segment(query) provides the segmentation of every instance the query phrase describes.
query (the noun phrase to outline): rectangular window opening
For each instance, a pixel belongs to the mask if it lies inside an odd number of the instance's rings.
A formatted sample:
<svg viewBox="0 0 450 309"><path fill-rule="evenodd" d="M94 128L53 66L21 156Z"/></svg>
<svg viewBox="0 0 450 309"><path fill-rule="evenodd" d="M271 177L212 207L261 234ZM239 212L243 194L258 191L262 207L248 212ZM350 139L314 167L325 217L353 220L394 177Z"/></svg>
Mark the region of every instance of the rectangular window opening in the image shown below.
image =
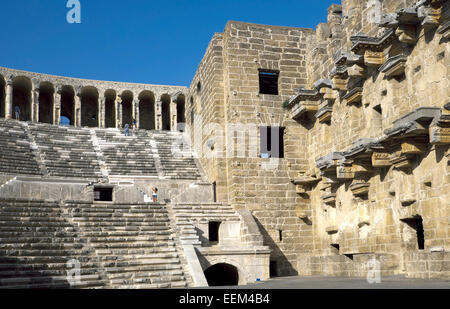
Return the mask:
<svg viewBox="0 0 450 309"><path fill-rule="evenodd" d="M260 127L260 158L284 158L284 136L285 128L281 127L267 127L263 126L265 127Z"/></svg>
<svg viewBox="0 0 450 309"><path fill-rule="evenodd" d="M259 80L260 94L279 95L278 86L279 72L277 71L259 69Z"/></svg>
<svg viewBox="0 0 450 309"><path fill-rule="evenodd" d="M94 188L94 201L103 201L112 202L113 200L113 188Z"/></svg>
<svg viewBox="0 0 450 309"><path fill-rule="evenodd" d="M208 227L209 233L209 241L213 243L215 243L219 242L219 230L221 222L209 222L209 229Z"/></svg>
<svg viewBox="0 0 450 309"><path fill-rule="evenodd" d="M269 270L271 279L272 278L277 277L278 275L277 265L277 261L270 261Z"/></svg>

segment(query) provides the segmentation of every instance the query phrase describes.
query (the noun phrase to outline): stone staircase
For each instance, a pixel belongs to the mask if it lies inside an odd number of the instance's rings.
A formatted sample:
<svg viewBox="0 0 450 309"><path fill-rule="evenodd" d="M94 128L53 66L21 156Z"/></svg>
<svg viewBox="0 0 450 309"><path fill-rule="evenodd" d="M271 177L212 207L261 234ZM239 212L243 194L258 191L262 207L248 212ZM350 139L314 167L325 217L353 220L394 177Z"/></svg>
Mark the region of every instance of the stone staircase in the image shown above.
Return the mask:
<svg viewBox="0 0 450 309"><path fill-rule="evenodd" d="M155 161L149 139L145 131L137 131L138 136L125 136L119 129L97 129L95 131L98 142L99 149L101 150L104 161L108 170L109 175L122 176L151 176L158 177L158 173L155 165Z"/></svg>
<svg viewBox="0 0 450 309"><path fill-rule="evenodd" d="M187 286L185 274L175 244L166 206L162 204L145 203L129 205L130 204L92 203L68 202L66 206L73 223L78 225L81 232L79 237L86 241L94 250L99 263L105 269L109 283L108 287L133 288L178 288Z"/></svg>
<svg viewBox="0 0 450 309"><path fill-rule="evenodd" d="M23 127L21 122L0 119L0 173L15 175L13 174L32 175L42 175L42 172L38 163L38 159L33 151L31 144L25 129Z"/></svg>
<svg viewBox="0 0 450 309"><path fill-rule="evenodd" d="M98 288L106 286L105 278L100 275L99 266L95 261L92 250L78 236L76 228L64 218L63 211L57 203L37 200L32 201L17 199L0 200L0 288ZM81 266L79 282L70 282L67 277L68 271L67 262L74 259L78 260Z"/></svg>
<svg viewBox="0 0 450 309"><path fill-rule="evenodd" d="M171 179L187 179L198 180L202 178L201 169L196 160L182 133L178 132L147 132L156 143L163 171L164 177Z"/></svg>
<svg viewBox="0 0 450 309"><path fill-rule="evenodd" d="M200 203L196 204L190 203L178 203L171 206L174 221L176 226L176 230L179 236L181 243L184 244L201 245L201 243L195 224L202 223L206 224L211 221L225 222L226 221L235 221L239 222L240 220L239 214L235 212L231 205L220 203Z"/></svg>
<svg viewBox="0 0 450 309"><path fill-rule="evenodd" d="M47 169L49 176L76 178L80 178L97 179L102 177L102 175L97 156L92 144L89 130L85 129L77 129L65 127L61 127L50 125L30 123L29 128L41 155L41 158Z"/></svg>

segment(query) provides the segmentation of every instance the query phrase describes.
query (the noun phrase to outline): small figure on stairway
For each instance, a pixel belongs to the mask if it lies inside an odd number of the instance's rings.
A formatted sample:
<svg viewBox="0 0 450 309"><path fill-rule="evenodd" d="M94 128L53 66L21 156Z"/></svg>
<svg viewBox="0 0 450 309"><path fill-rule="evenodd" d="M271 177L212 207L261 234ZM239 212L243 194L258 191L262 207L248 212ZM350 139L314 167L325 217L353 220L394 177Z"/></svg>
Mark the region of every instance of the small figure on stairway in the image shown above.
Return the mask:
<svg viewBox="0 0 450 309"><path fill-rule="evenodd" d="M154 203L157 203L158 201L158 188L156 187L152 187L152 199Z"/></svg>
<svg viewBox="0 0 450 309"><path fill-rule="evenodd" d="M132 122L133 135L136 135L137 125L136 118L135 120L133 117Z"/></svg>
<svg viewBox="0 0 450 309"><path fill-rule="evenodd" d="M19 120L20 116L20 110L19 106L15 106L15 114L16 120Z"/></svg>
<svg viewBox="0 0 450 309"><path fill-rule="evenodd" d="M125 136L129 136L129 127L128 123L124 125L126 126L124 127L125 129Z"/></svg>

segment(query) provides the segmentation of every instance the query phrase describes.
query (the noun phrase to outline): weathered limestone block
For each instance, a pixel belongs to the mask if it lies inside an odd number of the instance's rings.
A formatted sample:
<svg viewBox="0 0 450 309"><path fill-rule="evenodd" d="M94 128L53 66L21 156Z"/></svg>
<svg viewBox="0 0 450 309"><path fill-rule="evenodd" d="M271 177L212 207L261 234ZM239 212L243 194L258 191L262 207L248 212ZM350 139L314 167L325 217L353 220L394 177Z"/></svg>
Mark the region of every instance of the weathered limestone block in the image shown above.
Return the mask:
<svg viewBox="0 0 450 309"><path fill-rule="evenodd" d="M414 25L401 25L397 28L396 33L397 37L398 36L400 42L410 44L415 44L417 41L416 26Z"/></svg>
<svg viewBox="0 0 450 309"><path fill-rule="evenodd" d="M336 75L336 76L333 77L333 89L336 90L343 91L347 91L348 83L348 77L344 77Z"/></svg>
<svg viewBox="0 0 450 309"><path fill-rule="evenodd" d="M348 67L348 69L347 71L349 76L354 77L359 77L364 78L366 73L365 70L364 66L363 66L359 64L353 64L352 66Z"/></svg>
<svg viewBox="0 0 450 309"><path fill-rule="evenodd" d="M336 202L336 197L338 196L334 193L329 193L327 194L326 194L321 197L323 201L326 205L330 205L334 206Z"/></svg>
<svg viewBox="0 0 450 309"><path fill-rule="evenodd" d="M380 72L384 73L386 77L393 77L398 76L404 74L407 60L407 57L404 55L399 55L390 58L379 68Z"/></svg>
<svg viewBox="0 0 450 309"><path fill-rule="evenodd" d="M355 197L364 196L368 194L369 193L370 183L360 180L356 180L350 185L350 189Z"/></svg>
<svg viewBox="0 0 450 309"><path fill-rule="evenodd" d="M390 160L390 153L386 152L382 152L374 151L372 155L372 165L374 168L387 167L391 166L392 164Z"/></svg>
<svg viewBox="0 0 450 309"><path fill-rule="evenodd" d="M430 142L431 144L436 145L443 145L450 144L450 114L443 114L440 119L431 123L429 128Z"/></svg>
<svg viewBox="0 0 450 309"><path fill-rule="evenodd" d="M401 151L397 151L392 154L390 159L391 165L393 165L395 169L407 169L412 167L412 165L414 158L414 154L413 156L404 154L401 154Z"/></svg>
<svg viewBox="0 0 450 309"><path fill-rule="evenodd" d="M366 50L364 54L364 62L366 66L373 67L378 67L382 65L383 65L386 60L384 53L385 52L379 51L374 51Z"/></svg>
<svg viewBox="0 0 450 309"><path fill-rule="evenodd" d="M318 102L316 101L303 101L294 106L294 107L291 112L293 120L294 119L298 119L302 116L307 113L314 113L318 111Z"/></svg>
<svg viewBox="0 0 450 309"><path fill-rule="evenodd" d="M347 93L343 98L343 102L346 104L356 104L361 103L363 93L363 89L360 87L356 87Z"/></svg>
<svg viewBox="0 0 450 309"><path fill-rule="evenodd" d="M416 142L412 140L410 140L402 142L401 147L401 155L412 155L424 153L426 150L426 145L419 143L421 142Z"/></svg>
<svg viewBox="0 0 450 309"><path fill-rule="evenodd" d="M301 194L306 193L312 190L312 186L321 180L319 178L303 175L299 175L301 176L293 180L293 182L296 186L296 189L297 193Z"/></svg>
<svg viewBox="0 0 450 309"><path fill-rule="evenodd" d="M343 164L336 167L336 174L338 179L345 179L343 180L353 179L355 176L355 174L353 170L352 165Z"/></svg>
<svg viewBox="0 0 450 309"><path fill-rule="evenodd" d="M420 6L417 11L418 18L422 20L421 24L423 28L427 29L434 28L438 26L439 26L439 22L442 14L442 4L437 4L439 5L429 6Z"/></svg>

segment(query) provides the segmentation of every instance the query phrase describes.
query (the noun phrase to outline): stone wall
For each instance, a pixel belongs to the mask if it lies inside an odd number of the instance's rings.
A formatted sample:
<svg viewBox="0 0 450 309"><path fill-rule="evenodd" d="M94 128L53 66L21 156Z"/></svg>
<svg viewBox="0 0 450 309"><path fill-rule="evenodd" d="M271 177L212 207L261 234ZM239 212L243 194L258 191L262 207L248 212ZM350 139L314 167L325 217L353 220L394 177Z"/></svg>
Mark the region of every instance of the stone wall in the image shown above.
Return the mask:
<svg viewBox="0 0 450 309"><path fill-rule="evenodd" d="M187 109L203 122L191 126L191 136L209 179L217 182L218 200L230 202L236 209L251 209L272 251L271 261L275 261L277 274L343 274L363 276L368 256L390 261L382 264L382 274L414 273L414 267L405 267L405 255L433 250L449 250L448 212L450 187L448 115L450 93L449 76L449 1L413 1L343 0L341 5L333 5L329 8L327 22L318 25L315 31L307 29L259 25L229 21L222 34L215 34L192 83L188 98L195 103ZM265 159L260 157L259 126L285 126L284 144L285 156L281 159ZM259 94L258 69L279 71L279 95ZM423 224L424 249L420 248L417 233L420 218ZM245 145L243 153L236 152L235 147Z"/></svg>

